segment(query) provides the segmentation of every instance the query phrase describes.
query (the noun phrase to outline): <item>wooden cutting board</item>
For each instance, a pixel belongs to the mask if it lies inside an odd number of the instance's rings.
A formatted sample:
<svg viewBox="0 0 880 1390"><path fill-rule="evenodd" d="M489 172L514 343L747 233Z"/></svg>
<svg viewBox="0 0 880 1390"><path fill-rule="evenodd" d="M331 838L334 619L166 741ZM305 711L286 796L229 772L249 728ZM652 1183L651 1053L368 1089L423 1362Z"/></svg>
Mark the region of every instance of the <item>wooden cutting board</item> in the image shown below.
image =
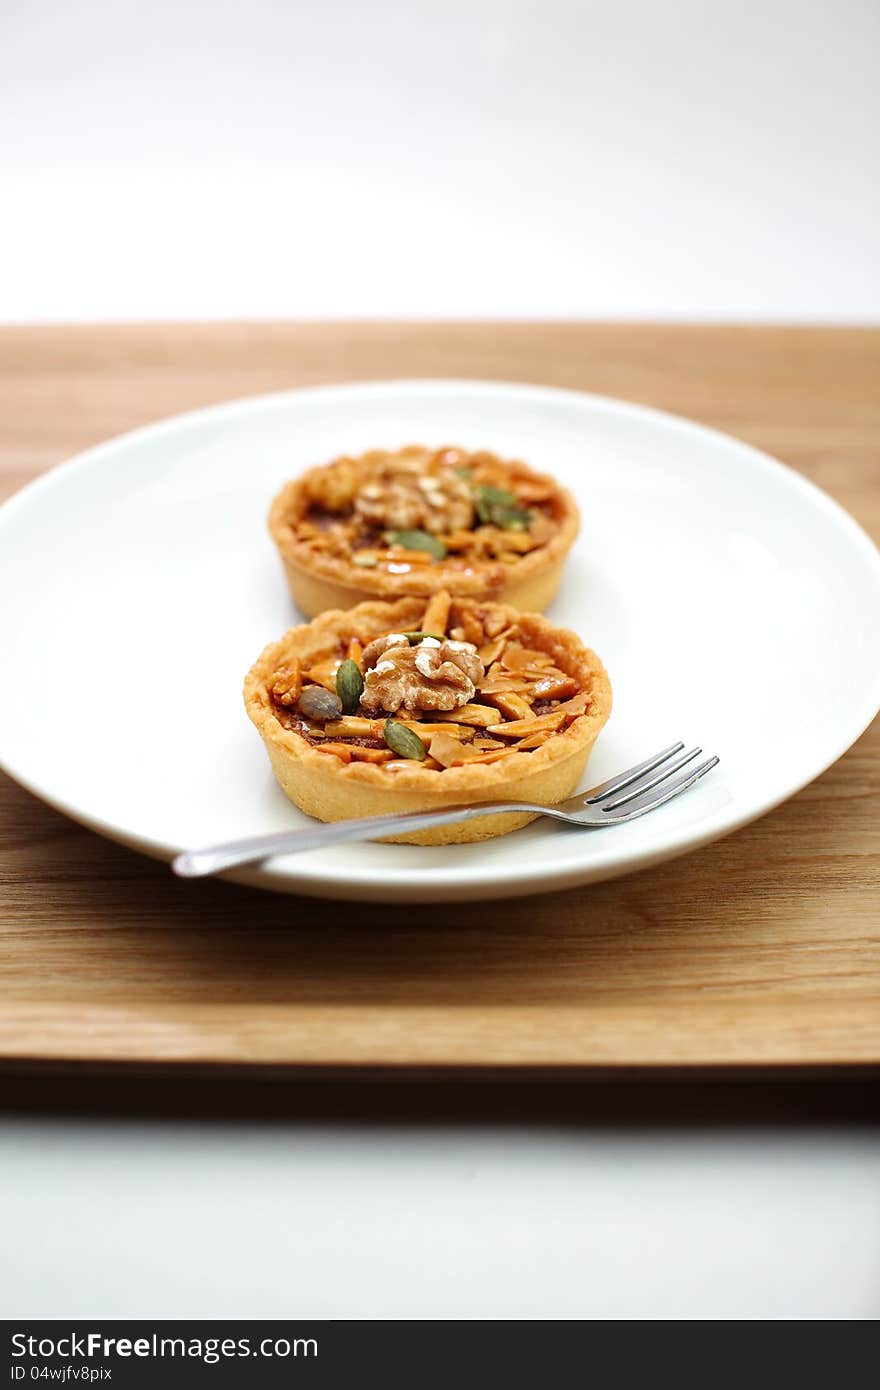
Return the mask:
<svg viewBox="0 0 880 1390"><path fill-rule="evenodd" d="M266 894L216 882L180 882L163 866L82 830L6 780L0 781L0 1060L6 1064L254 1064L272 1067L578 1068L611 1071L671 1068L865 1066L880 1063L880 729L874 728L829 773L762 821L689 857L616 882L510 903L419 907L337 905ZM880 331L514 324L260 325L0 329L0 485L6 494L76 450L167 413L250 393L329 381L414 375L507 378L576 387L645 402L723 429L786 460L828 490L876 536L880 535ZM805 653L805 698L809 698L810 653Z"/></svg>

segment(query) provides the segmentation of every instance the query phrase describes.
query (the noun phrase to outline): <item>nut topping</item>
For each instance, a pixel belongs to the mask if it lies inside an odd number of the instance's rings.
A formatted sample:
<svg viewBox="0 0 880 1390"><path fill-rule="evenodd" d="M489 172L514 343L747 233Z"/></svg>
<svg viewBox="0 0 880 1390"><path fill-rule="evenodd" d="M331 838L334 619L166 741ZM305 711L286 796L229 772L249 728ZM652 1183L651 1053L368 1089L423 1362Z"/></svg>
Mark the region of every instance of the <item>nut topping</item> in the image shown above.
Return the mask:
<svg viewBox="0 0 880 1390"><path fill-rule="evenodd" d="M329 512L340 512L351 505L357 489L357 472L354 462L347 458L340 458L329 465L312 469L305 476L305 482L309 498L313 504Z"/></svg>
<svg viewBox="0 0 880 1390"><path fill-rule="evenodd" d="M484 675L483 665L474 646L461 642L427 640L412 648L405 637L395 645L394 640L402 635L396 633L390 638L375 639L364 651L365 683L361 704L366 709L393 712L400 710L452 710L466 705L474 696L477 684Z"/></svg>
<svg viewBox="0 0 880 1390"><path fill-rule="evenodd" d="M374 639L364 649L361 661L362 670L368 671L373 667L385 651L391 648L410 646L408 634L404 633L390 633Z"/></svg>
<svg viewBox="0 0 880 1390"><path fill-rule="evenodd" d="M270 685L270 692L274 700L280 705L290 707L295 705L299 697L302 686L302 678L300 662L295 658L278 669Z"/></svg>
<svg viewBox="0 0 880 1390"><path fill-rule="evenodd" d="M438 473L403 475L399 473L380 479L381 484L362 488L355 502L355 512L368 526L395 531L423 530L433 534L471 528L474 512L473 502L469 485L453 471L445 469Z"/></svg>
<svg viewBox="0 0 880 1390"><path fill-rule="evenodd" d="M342 702L338 695L332 693L319 685L312 685L306 687L301 693L297 702L297 711L304 718L318 722L323 722L338 719L342 711Z"/></svg>
<svg viewBox="0 0 880 1390"><path fill-rule="evenodd" d="M543 641L539 624L485 604L451 598L447 591L438 591L424 606L411 604L406 611L412 626L366 640L372 622L340 634L334 647L315 648L308 663L288 652L267 677L268 696L277 708L293 709L307 728L281 717L282 725L324 752L342 760L387 765L390 771L416 760L427 773L495 761L538 750L586 712L593 702L589 684L570 672L561 645Z"/></svg>

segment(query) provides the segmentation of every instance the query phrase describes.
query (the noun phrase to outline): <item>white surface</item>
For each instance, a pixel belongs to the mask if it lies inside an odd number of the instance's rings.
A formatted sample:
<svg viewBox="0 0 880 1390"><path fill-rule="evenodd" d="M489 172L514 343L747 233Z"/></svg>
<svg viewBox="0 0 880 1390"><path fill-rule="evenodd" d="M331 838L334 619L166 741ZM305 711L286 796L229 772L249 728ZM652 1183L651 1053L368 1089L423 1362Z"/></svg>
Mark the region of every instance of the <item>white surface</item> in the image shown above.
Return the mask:
<svg viewBox="0 0 880 1390"><path fill-rule="evenodd" d="M604 659L615 690L615 708L588 766L585 787L606 779L679 739L720 755L722 764L682 798L628 825L596 831L569 831L547 820L483 844L441 847L357 844L283 857L235 875L245 882L326 896L429 899L503 896L600 879L658 862L728 832L769 809L822 771L859 735L880 704L880 557L865 535L830 499L788 469L727 437L660 413L576 393L504 385L409 382L291 392L195 413L104 445L31 485L0 512L0 644L10 668L27 676L0 686L0 762L23 784L89 825L159 855L310 823L281 794L241 704L242 677L262 648L296 620L264 522L269 501L287 476L340 452L420 440L490 448L551 471L576 492L584 527L549 615L579 633ZM54 690L64 671L64 702L50 715L32 690Z"/></svg>
<svg viewBox="0 0 880 1390"><path fill-rule="evenodd" d="M388 1126L95 1123L7 1120L0 1123L0 1226L3 1232L0 1301L5 1317L418 1318L875 1318L880 1310L880 1140L875 1130L719 1132L473 1126L468 1130Z"/></svg>
<svg viewBox="0 0 880 1390"><path fill-rule="evenodd" d="M213 0L22 0L0 6L0 317L9 320L324 315L574 316L873 320L880 314L880 185L879 6L872 0L754 0L709 4L701 0L451 0L424 6L401 0L252 0L221 4Z"/></svg>

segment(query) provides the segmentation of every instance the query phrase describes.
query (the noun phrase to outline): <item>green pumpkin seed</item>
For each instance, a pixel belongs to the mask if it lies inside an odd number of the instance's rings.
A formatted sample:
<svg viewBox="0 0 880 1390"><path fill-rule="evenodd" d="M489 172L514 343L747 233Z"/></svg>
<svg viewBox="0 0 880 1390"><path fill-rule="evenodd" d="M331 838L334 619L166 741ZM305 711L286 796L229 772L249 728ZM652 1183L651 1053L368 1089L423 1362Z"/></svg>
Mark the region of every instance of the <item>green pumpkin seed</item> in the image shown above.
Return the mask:
<svg viewBox="0 0 880 1390"><path fill-rule="evenodd" d="M384 728L384 741L389 748L401 757L421 761L427 757L427 750L424 743L417 734L398 721L391 719L387 719Z"/></svg>
<svg viewBox="0 0 880 1390"><path fill-rule="evenodd" d="M442 643L445 639L442 635L438 634L421 631L412 631L403 633L411 646L415 646L427 638L431 638Z"/></svg>
<svg viewBox="0 0 880 1390"><path fill-rule="evenodd" d="M486 485L478 485L475 490L478 500L488 505L500 504L505 506L516 505L516 497L509 490Z"/></svg>
<svg viewBox="0 0 880 1390"><path fill-rule="evenodd" d="M407 549L425 552L437 560L443 559L446 555L446 549L442 542L435 536L423 530L414 529L412 530L397 530L387 533L387 537L390 544L400 546Z"/></svg>
<svg viewBox="0 0 880 1390"><path fill-rule="evenodd" d="M475 505L478 517L482 523L494 525L502 529L526 529L532 520L532 513L519 507L515 496L507 490L484 485L475 488Z"/></svg>
<svg viewBox="0 0 880 1390"><path fill-rule="evenodd" d="M526 530L532 521L533 515L531 511L517 507L497 507L494 514L494 524L502 529L521 530Z"/></svg>
<svg viewBox="0 0 880 1390"><path fill-rule="evenodd" d="M358 708L364 687L364 681L360 669L354 660L346 659L341 664L336 673L336 687L337 693L342 703L342 710L344 714L350 715Z"/></svg>
<svg viewBox="0 0 880 1390"><path fill-rule="evenodd" d="M479 484L474 490L474 498L475 506L479 520L485 524L494 524L493 512L496 508L516 506L516 497L507 490Z"/></svg>
<svg viewBox="0 0 880 1390"><path fill-rule="evenodd" d="M368 553L364 554L355 553L352 557L352 563L360 567L371 568L377 566L378 562L376 557Z"/></svg>

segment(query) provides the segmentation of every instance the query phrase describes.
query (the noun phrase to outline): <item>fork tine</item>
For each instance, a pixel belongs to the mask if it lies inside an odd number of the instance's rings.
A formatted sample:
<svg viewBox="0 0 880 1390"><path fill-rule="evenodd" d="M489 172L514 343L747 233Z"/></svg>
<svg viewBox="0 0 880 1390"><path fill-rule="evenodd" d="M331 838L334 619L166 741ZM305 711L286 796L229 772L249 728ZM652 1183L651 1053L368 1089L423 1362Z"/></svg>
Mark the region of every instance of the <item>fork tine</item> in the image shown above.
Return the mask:
<svg viewBox="0 0 880 1390"><path fill-rule="evenodd" d="M642 793L618 812L608 811L608 821L612 824L621 823L645 814L681 794L720 762L719 756L713 756L700 763L697 767L670 781L665 780L660 784Z"/></svg>
<svg viewBox="0 0 880 1390"><path fill-rule="evenodd" d="M649 791L667 779L699 755L702 751L701 747L696 747L670 762L663 763L653 775L645 774L639 778L621 795L616 792L612 794L610 801L608 792L601 799L600 810L612 811Z"/></svg>
<svg viewBox="0 0 880 1390"><path fill-rule="evenodd" d="M585 799L584 805L593 804L602 800L610 793L625 788L642 776L652 771L669 758L684 748L684 742L678 742L650 758L592 789L591 795Z"/></svg>

